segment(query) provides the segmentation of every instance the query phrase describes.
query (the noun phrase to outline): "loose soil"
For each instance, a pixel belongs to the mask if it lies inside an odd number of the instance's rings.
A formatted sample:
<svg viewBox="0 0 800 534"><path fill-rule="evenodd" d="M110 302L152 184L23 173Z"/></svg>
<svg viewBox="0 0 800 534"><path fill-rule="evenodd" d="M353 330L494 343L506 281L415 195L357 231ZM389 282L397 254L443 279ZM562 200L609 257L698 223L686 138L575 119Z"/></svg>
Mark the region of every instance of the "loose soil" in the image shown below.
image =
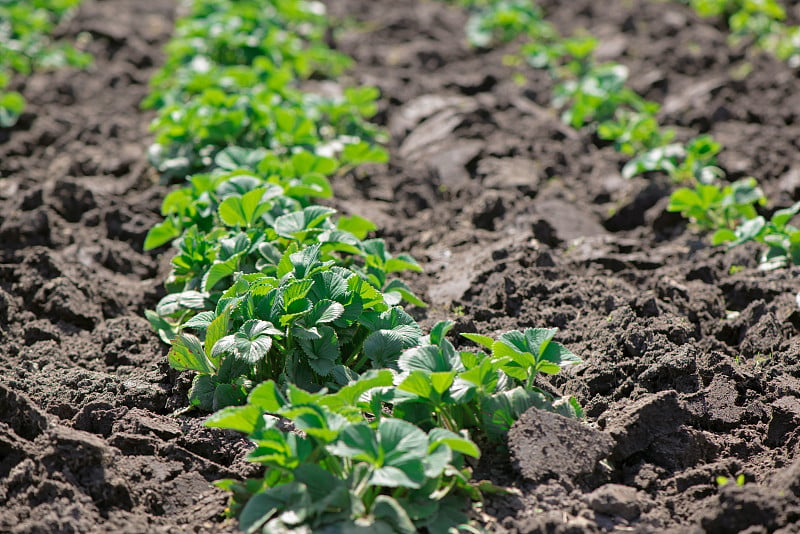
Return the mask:
<svg viewBox="0 0 800 534"><path fill-rule="evenodd" d="M329 8L343 23L331 41L358 61L345 83L374 84L384 93L378 120L391 132L391 163L360 169L337 180L335 208L373 218L395 251L411 252L427 269L408 281L431 305L414 313L425 326L453 317L457 332L484 332L547 326L560 328L557 339L586 361L542 386L578 397L589 417L584 425L532 410L523 416L502 448L488 449L474 474L511 489L510 494L490 497L477 515L489 530L503 532L797 532L800 519L800 311L796 299L799 269L759 272L756 247L712 248L665 208L672 184L660 177L625 180L619 174L622 158L591 135L565 127L547 104L552 82L544 72L525 70L526 83L519 85L501 59L514 45L491 51L470 50L464 40L465 13L442 2L419 0L330 0ZM161 297L168 255L141 252L165 191L145 161L150 115L137 109L175 17L172 3L128 0L87 1L63 34L91 33L95 65L91 71L44 73L19 81L31 106L18 127L0 133L0 361L5 370L0 378L0 532L231 532L236 526L221 519L226 496L208 484L215 479L253 473L243 459L248 445L236 435L203 428L201 416L174 414L186 404L187 377L168 370L164 349L141 315ZM727 146L719 161L733 178L756 174L775 208L800 200L800 83L797 72L777 60L728 45L722 25L699 19L678 3L619 0L540 1L548 16L565 34L583 28L601 39L600 56L628 65L635 90L663 104L662 122L677 126L680 139L708 131ZM743 474L747 484L718 487L716 477Z"/></svg>

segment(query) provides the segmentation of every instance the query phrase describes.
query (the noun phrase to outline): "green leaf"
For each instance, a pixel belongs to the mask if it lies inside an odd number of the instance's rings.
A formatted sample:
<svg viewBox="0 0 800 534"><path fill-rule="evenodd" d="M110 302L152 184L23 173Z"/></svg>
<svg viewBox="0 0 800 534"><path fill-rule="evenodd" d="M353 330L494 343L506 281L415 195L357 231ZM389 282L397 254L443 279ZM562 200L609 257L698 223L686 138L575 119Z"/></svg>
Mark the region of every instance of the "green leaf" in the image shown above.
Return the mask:
<svg viewBox="0 0 800 534"><path fill-rule="evenodd" d="M333 322L342 316L345 310L344 306L338 302L327 300L319 300L314 306L309 314L305 317L306 324L310 324L314 325Z"/></svg>
<svg viewBox="0 0 800 534"><path fill-rule="evenodd" d="M357 238L361 240L365 239L369 232L377 230L377 225L365 218L355 215L351 216L338 218L337 227L352 234Z"/></svg>
<svg viewBox="0 0 800 534"><path fill-rule="evenodd" d="M279 236L287 238L294 238L301 239L305 232L315 229L324 221L337 212L334 209L321 206L309 206L298 212L295 212L280 216L276 219L274 227Z"/></svg>
<svg viewBox="0 0 800 534"><path fill-rule="evenodd" d="M248 398L248 402L263 411L272 414L276 414L285 403L285 400L278 390L274 381L270 380L258 385L252 390Z"/></svg>
<svg viewBox="0 0 800 534"><path fill-rule="evenodd" d="M402 333L392 330L379 330L369 335L365 340L363 345L365 355L374 363L376 367L385 367L391 363L395 362L407 345L407 341L405 337Z"/></svg>
<svg viewBox="0 0 800 534"><path fill-rule="evenodd" d="M212 362L207 358L200 341L197 337L191 334L181 333L172 342L172 347L168 355L168 361L173 368L179 370L192 370L201 373L212 374L217 370Z"/></svg>
<svg viewBox="0 0 800 534"><path fill-rule="evenodd" d="M775 212L770 220L770 222L780 229L784 228L787 223L795 216L800 212L800 202L798 202L789 208L778 210Z"/></svg>
<svg viewBox="0 0 800 534"><path fill-rule="evenodd" d="M433 345L426 345L411 348L405 351L398 360L398 367L403 371L409 371L420 370L431 373L436 372L442 372L454 370L460 370L462 366L460 360L454 352L451 358L448 358L444 351L437 346Z"/></svg>
<svg viewBox="0 0 800 534"><path fill-rule="evenodd" d="M402 299L418 307L427 307L426 303L413 294L406 284L400 280L391 280L384 288L384 292L387 294L393 293L398 293Z"/></svg>
<svg viewBox="0 0 800 534"><path fill-rule="evenodd" d="M282 332L274 327L271 322L254 319L246 322L234 336L233 345L235 349L235 353L239 359L250 364L254 364L264 358L269 351L272 345L272 339L270 336L283 334Z"/></svg>
<svg viewBox="0 0 800 534"><path fill-rule="evenodd" d="M412 257L403 255L403 256L392 258L387 261L384 266L385 273L390 273L404 271L408 270L416 272L423 272L422 268Z"/></svg>
<svg viewBox="0 0 800 534"><path fill-rule="evenodd" d="M489 349L493 349L492 348L495 342L493 338L484 335L473 333L462 333L461 336Z"/></svg>
<svg viewBox="0 0 800 534"><path fill-rule="evenodd" d="M210 323L206 332L206 336L204 344L206 354L213 360L214 356L213 349L217 342L227 334L230 320L231 307L226 307L223 312Z"/></svg>
<svg viewBox="0 0 800 534"><path fill-rule="evenodd" d="M261 216L269 210L270 204L262 200L266 192L266 188L256 188L240 196L230 196L223 200L219 207L219 215L223 222L230 226L241 226L246 227L254 225Z"/></svg>
<svg viewBox="0 0 800 534"><path fill-rule="evenodd" d="M308 339L299 339L298 342L304 353L311 359L310 363L315 370L319 374L326 376L333 370L333 363L339 359L340 353L338 337L334 329L326 326L320 326L318 329L322 338L316 340ZM315 360L327 360L327 363ZM319 372L324 370L326 372Z"/></svg>
<svg viewBox="0 0 800 534"><path fill-rule="evenodd" d="M202 410L207 411L213 411L214 407L214 396L218 382L211 376L206 374L199 374L194 377L188 397L191 405L196 406Z"/></svg>
<svg viewBox="0 0 800 534"><path fill-rule="evenodd" d="M383 519L399 534L414 534L418 531L406 512L395 499L385 495L379 495L375 500L372 510L372 515L377 519Z"/></svg>
<svg viewBox="0 0 800 534"><path fill-rule="evenodd" d="M497 438L505 434L514 422L529 408L535 406L544 409L548 403L543 394L537 391L526 391L522 386L511 390L498 393L482 400L481 408L487 433L491 438Z"/></svg>
<svg viewBox="0 0 800 534"><path fill-rule="evenodd" d="M226 225L234 227L237 226L247 226L248 221L243 207L241 197L235 196L230 196L221 202L218 209L219 215L222 220Z"/></svg>
<svg viewBox="0 0 800 534"><path fill-rule="evenodd" d="M25 100L21 94L13 91L9 92L3 92L0 89L0 127L5 128L14 127L25 108Z"/></svg>
<svg viewBox="0 0 800 534"><path fill-rule="evenodd" d="M232 384L223 383L218 384L214 392L212 410L217 411L227 407L240 405L244 403L246 396L242 390L242 388Z"/></svg>
<svg viewBox="0 0 800 534"><path fill-rule="evenodd" d="M436 346L440 345L445 338L446 334L450 331L455 324L455 322L450 320L444 321L439 321L431 328L429 336L431 344Z"/></svg>
<svg viewBox="0 0 800 534"><path fill-rule="evenodd" d="M339 165L335 159L321 156L303 150L292 154L290 161L295 171L298 175L303 175L309 173L319 173L325 175L333 173Z"/></svg>
<svg viewBox="0 0 800 534"><path fill-rule="evenodd" d="M339 439L335 444L328 445L328 449L332 454L366 462L374 466L379 466L381 453L375 431L365 423L359 423L348 426L340 433Z"/></svg>
<svg viewBox="0 0 800 534"><path fill-rule="evenodd" d="M156 308L156 313L163 317L169 317L187 310L206 310L214 307L208 305L207 294L194 291L185 291L165 296L158 304Z"/></svg>
<svg viewBox="0 0 800 534"><path fill-rule="evenodd" d="M177 332L175 326L160 316L153 310L145 310L145 316L153 329L153 330L157 332L161 340L166 344L170 344L172 339L177 335Z"/></svg>
<svg viewBox="0 0 800 534"><path fill-rule="evenodd" d="M243 406L229 406L211 415L205 420L204 425L208 427L219 428L234 430L249 434L253 433L262 414L262 410L259 407L252 404L248 404Z"/></svg>
<svg viewBox="0 0 800 534"><path fill-rule="evenodd" d="M284 306L287 311L291 304L306 297L313 286L314 281L310 279L305 279L301 280L296 280L291 282L284 288L283 293Z"/></svg>
<svg viewBox="0 0 800 534"><path fill-rule="evenodd" d="M192 328L200 330L206 330L214 319L216 315L214 311L205 311L197 314L182 324L184 328Z"/></svg>
<svg viewBox="0 0 800 534"><path fill-rule="evenodd" d="M456 373L454 370L449 372L434 372L429 375L433 389L440 395L444 394L450 387L453 383Z"/></svg>
<svg viewBox="0 0 800 534"><path fill-rule="evenodd" d="M541 359L554 364L560 368L567 365L582 363L581 359L562 345L556 342L550 341L544 348L544 350L540 350Z"/></svg>
<svg viewBox="0 0 800 534"><path fill-rule="evenodd" d="M382 418L378 425L378 435L381 448L384 454L384 465L392 465L403 470L408 465L421 460L426 455L428 444L428 437L423 431L411 423L395 418ZM415 480L421 480L421 476Z"/></svg>
<svg viewBox="0 0 800 534"><path fill-rule="evenodd" d="M361 141L357 143L346 145L342 153L342 160L346 163L352 165L360 165L364 163L385 163L389 161L389 156L387 151L381 147L371 146L366 141Z"/></svg>
<svg viewBox="0 0 800 534"><path fill-rule="evenodd" d="M343 387L336 393L325 397L319 402L334 411L346 406L355 407L363 394L374 388L392 386L393 374L387 369L381 369L379 370L370 370L358 378L358 380Z"/></svg>
<svg viewBox="0 0 800 534"><path fill-rule="evenodd" d="M766 225L766 221L763 217L759 216L757 217L746 221L737 227L735 231L737 239L734 245L741 244L748 241L756 239L762 231Z"/></svg>
<svg viewBox="0 0 800 534"><path fill-rule="evenodd" d="M737 238L736 234L734 231L727 229L720 229L713 234L711 238L711 244L717 246L728 242L735 241Z"/></svg>
<svg viewBox="0 0 800 534"><path fill-rule="evenodd" d="M239 529L249 534L257 532L272 518L278 513L289 508L301 510L310 508L311 504L310 497L305 486L297 482L289 483L267 489L251 497L239 515Z"/></svg>
<svg viewBox="0 0 800 534"><path fill-rule="evenodd" d="M422 371L412 371L397 387L398 390L410 393L426 400L431 400L438 404L438 400L434 394L434 389L428 374Z"/></svg>
<svg viewBox="0 0 800 534"><path fill-rule="evenodd" d="M181 229L175 225L174 221L170 218L167 219L151 228L148 232L143 245L143 250L147 251L161 246L180 236L181 234Z"/></svg>
<svg viewBox="0 0 800 534"><path fill-rule="evenodd" d="M470 440L451 431L443 428L434 428L429 433L429 449L435 448L440 444L444 444L454 451L469 456L476 458L480 458L480 450L476 444Z"/></svg>
<svg viewBox="0 0 800 534"><path fill-rule="evenodd" d="M207 291L211 291L217 283L227 277L232 275L239 270L239 263L240 255L237 255L222 262L217 262L212 265L207 273L204 288Z"/></svg>

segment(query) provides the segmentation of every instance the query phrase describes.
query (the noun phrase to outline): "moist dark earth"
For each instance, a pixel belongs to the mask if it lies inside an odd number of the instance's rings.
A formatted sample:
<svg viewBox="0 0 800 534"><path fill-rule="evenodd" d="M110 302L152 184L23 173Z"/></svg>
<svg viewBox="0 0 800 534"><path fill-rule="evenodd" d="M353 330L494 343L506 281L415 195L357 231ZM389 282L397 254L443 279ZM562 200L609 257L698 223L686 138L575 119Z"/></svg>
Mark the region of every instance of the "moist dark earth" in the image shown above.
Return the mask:
<svg viewBox="0 0 800 534"><path fill-rule="evenodd" d="M757 270L758 248L716 249L665 207L672 185L662 176L624 180L619 172L623 159L590 133L565 127L548 104L552 82L545 72L505 68L503 59L516 45L476 51L465 45L465 12L442 2L419 0L335 0L328 7L339 22L331 43L357 60L342 83L378 85L383 95L377 120L390 132L391 163L361 168L336 180L334 207L374 219L395 252L412 252L426 271L407 280L431 306L412 311L425 326L452 317L456 332L496 333L530 327L559 327L557 338L585 361L542 386L554 392L575 395L587 412L583 423L533 410L513 427L503 448L488 448L474 475L510 489L506 495L489 496L475 516L488 531L529 533L634 532L800 532L800 321L798 268L768 272ZM150 113L138 109L176 17L174 4L162 1L88 0L59 33L69 39L85 32L96 61L90 70L41 73L15 81L30 103L17 127L0 131L0 506L0 532L228 532L236 523L222 520L227 495L209 485L213 480L254 473L244 460L248 444L237 435L203 428L201 414L183 414L188 378L167 368L166 348L150 330L142 312L158 301L169 265L169 251L142 252L142 244L167 190L146 162ZM662 122L676 127L681 140L706 131L726 145L719 161L732 178L755 175L771 201L764 213L800 200L800 83L797 70L767 56L726 42L727 29L719 21L699 20L682 4L631 0L540 2L548 18L565 34L583 29L600 38L599 57L627 65L634 89L663 105ZM719 487L715 478L741 475L747 482Z"/></svg>

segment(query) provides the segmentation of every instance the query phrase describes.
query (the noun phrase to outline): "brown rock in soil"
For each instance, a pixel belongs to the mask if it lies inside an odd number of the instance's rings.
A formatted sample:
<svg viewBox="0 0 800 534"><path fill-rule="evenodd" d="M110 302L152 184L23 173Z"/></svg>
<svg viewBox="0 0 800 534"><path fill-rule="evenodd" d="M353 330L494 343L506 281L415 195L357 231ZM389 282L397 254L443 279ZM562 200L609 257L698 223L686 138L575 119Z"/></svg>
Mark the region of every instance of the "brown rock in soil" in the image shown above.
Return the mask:
<svg viewBox="0 0 800 534"><path fill-rule="evenodd" d="M608 456L613 445L612 440L605 433L598 431L578 422L556 414L532 408L523 414L508 432L508 443L514 467L525 477L534 481L561 477L569 479L591 474L596 469L598 462Z"/></svg>
<svg viewBox="0 0 800 534"><path fill-rule="evenodd" d="M742 532L752 527L763 527L763 532L773 532L778 526L787 524L787 500L776 490L752 485L738 486L734 484L729 484L720 488L720 494L711 500L706 507L698 512L698 520L706 533L723 534L733 534Z"/></svg>
<svg viewBox="0 0 800 534"><path fill-rule="evenodd" d="M794 433L800 426L800 400L794 397L784 396L772 403L772 419L770 420L767 432L767 442L769 445L778 446L785 444L790 434Z"/></svg>
<svg viewBox="0 0 800 534"><path fill-rule="evenodd" d="M586 497L587 503L591 509L598 513L610 516L618 516L628 520L632 520L640 516L642 512L647 510L652 506L652 502L635 488L618 484L605 484L595 490Z"/></svg>
<svg viewBox="0 0 800 534"><path fill-rule="evenodd" d="M613 453L614 460L623 461L635 454L646 450L658 439L675 432L686 419L688 414L675 391L666 391L653 395L649 395L634 402L626 408L608 424L606 430L616 442Z"/></svg>
<svg viewBox="0 0 800 534"><path fill-rule="evenodd" d="M746 411L744 407L737 405L737 400L739 395L734 381L718 373L712 379L711 383L702 391L689 397L686 400L695 417L703 417L710 429L721 431L734 428L740 423Z"/></svg>

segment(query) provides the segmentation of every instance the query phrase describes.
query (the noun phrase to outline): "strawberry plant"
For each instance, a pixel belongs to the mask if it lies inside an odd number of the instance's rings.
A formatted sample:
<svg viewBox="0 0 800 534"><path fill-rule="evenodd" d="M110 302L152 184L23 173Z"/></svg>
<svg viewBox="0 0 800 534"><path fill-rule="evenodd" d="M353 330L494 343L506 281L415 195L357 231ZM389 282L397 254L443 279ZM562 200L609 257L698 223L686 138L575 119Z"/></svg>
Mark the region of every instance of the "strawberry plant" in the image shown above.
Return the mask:
<svg viewBox="0 0 800 534"><path fill-rule="evenodd" d="M444 337L454 323L448 321L437 323L420 346L405 350L398 360L399 374L396 379L396 388L392 395L383 398L393 404L395 415L425 428L442 427L455 431L459 429L473 429L492 439L499 439L523 412L533 406L570 417L582 418L582 411L573 398L554 399L552 395L534 386L537 373L556 374L565 366L580 363L580 359L561 345L552 341L557 329L528 329L524 332L514 331L503 333L498 340L478 334L462 334L467 338L490 349L490 353L457 352L451 343Z"/></svg>
<svg viewBox="0 0 800 534"><path fill-rule="evenodd" d="M469 483L469 472L464 457L477 458L480 454L476 444L462 435L438 427L427 432L408 422L383 414L380 405L371 400L373 392L392 385L392 374L385 370L366 374L335 393L310 393L292 386L282 390L272 381L263 383L252 391L245 406L227 408L208 418L208 426L244 431L255 446L248 459L265 467L264 476L246 481L222 480L217 485L233 493L231 511L239 516L241 530L271 532L341 530L411 533L426 529L430 532L441 532L469 523L464 510L470 499L478 499L481 493ZM278 418L292 423L302 434L280 430L277 425ZM366 421L363 412L371 415Z"/></svg>
<svg viewBox="0 0 800 534"><path fill-rule="evenodd" d="M800 27L786 24L787 13L784 7L776 0L688 0L688 4L702 17L723 17L731 31L731 41L737 43L743 40L752 41L758 48L768 51L780 59L788 62L795 67L800 63Z"/></svg>
<svg viewBox="0 0 800 534"><path fill-rule="evenodd" d="M767 246L760 259L760 268L764 270L770 270L791 265L800 265L800 229L788 223L800 212L800 201L788 208L777 210L768 221L763 215L749 217L733 229L722 229L717 231L712 239L715 244L727 243L733 246L750 241L754 241Z"/></svg>
<svg viewBox="0 0 800 534"><path fill-rule="evenodd" d="M743 220L751 219L757 216L756 205L763 205L766 200L756 182L754 178L747 178L723 187L713 184L697 183L694 188L680 188L672 193L667 210L680 213L703 230L717 232L711 241L715 244L721 243L722 236L727 236Z"/></svg>
<svg viewBox="0 0 800 534"><path fill-rule="evenodd" d="M545 33L549 31L549 26L542 20L542 13L538 6L527 0L501 0L491 2L474 11L467 23L466 29L467 39L471 46L480 47L485 47L495 42L510 42L520 36L541 32Z"/></svg>
<svg viewBox="0 0 800 534"><path fill-rule="evenodd" d="M190 396L191 403L206 411L227 405L239 403L252 385L270 379L285 383L293 383L310 390L326 386L336 388L346 384L358 373L369 368L394 366L402 350L419 344L422 332L414 320L400 308L387 306L383 295L357 274L319 260L319 247L312 247L291 254L279 265L278 278L260 274L239 276L236 283L221 296L214 310L199 312L183 324L183 328L195 330L201 337L182 332L173 339L169 359L174 368L197 372ZM185 313L186 307L177 307L158 311L165 314L176 308L177 313ZM219 396L231 393L234 388L238 396ZM190 300L186 306L199 304Z"/></svg>
<svg viewBox="0 0 800 534"><path fill-rule="evenodd" d="M150 159L166 178L181 178L190 173L212 169L217 152L231 145L252 149L267 148L272 154L285 155L298 148L321 150L328 146L341 153L349 144L380 141L382 134L365 120L375 113L376 90L369 88L348 88L334 95L298 90L298 81L315 76L331 76L340 73L351 60L329 48L324 41L327 24L321 3L291 0L272 3L267 10L257 2L233 2L229 0L206 0L194 3L192 15L178 23L175 37L168 47L168 59L163 69L152 79L153 93L143 102L146 107L158 106L161 112L151 125L157 139L150 151ZM360 162L385 159L385 152L374 148L365 151L362 146ZM209 35L209 27L224 28Z"/></svg>
<svg viewBox="0 0 800 534"><path fill-rule="evenodd" d="M61 20L69 16L81 0L24 0L15 2L0 2L0 127L7 128L15 125L25 108L25 99L19 92L6 90L14 73L28 74L35 69L50 69L69 65L86 68L91 62L91 56L78 50L69 44L53 42L50 37Z"/></svg>
<svg viewBox="0 0 800 534"><path fill-rule="evenodd" d="M659 124L655 116L658 111L658 106L654 103L649 103L644 111L620 110L616 113L613 119L600 123L597 131L599 139L613 141L615 149L619 152L628 156L635 156L653 150L668 146L674 138L675 134L673 130L663 129ZM644 172L644 168L632 170L637 174ZM623 175L630 174L630 170L627 174L623 168Z"/></svg>
<svg viewBox="0 0 800 534"><path fill-rule="evenodd" d="M239 515L241 528L320 528L327 523L348 524L352 522L392 532L442 531L468 523L463 511L468 500L480 500L480 491L468 481L470 473L462 457L479 457L479 450L465 432L470 429L497 440L523 412L533 406L580 418L583 413L573 398L557 399L532 385L537 373L555 374L563 367L581 360L552 339L556 329L532 329L504 334L496 341L486 336L466 334L468 338L491 348L491 354L459 352L444 337L453 323L440 322L414 347L402 351L401 331L379 330L371 334L372 348L401 354L392 369L373 370L356 377L334 393L311 393L288 384L285 395L273 380L254 387L246 405L226 408L209 417L207 425L246 432L256 446L249 459L266 467L263 477L243 482L224 480L217 485L233 492L231 512ZM277 418L291 421L303 436L277 429ZM379 502L392 505L378 513L375 507ZM312 483L327 491L312 492ZM390 529L383 521L395 522ZM287 491L295 500L286 499Z"/></svg>
<svg viewBox="0 0 800 534"><path fill-rule="evenodd" d="M659 171L666 172L675 183L690 183L711 184L724 176L724 172L716 164L716 156L722 149L721 145L708 135L703 135L691 140L685 145L675 143L662 145L639 153L624 166L622 172L624 177L629 178L648 172Z"/></svg>

